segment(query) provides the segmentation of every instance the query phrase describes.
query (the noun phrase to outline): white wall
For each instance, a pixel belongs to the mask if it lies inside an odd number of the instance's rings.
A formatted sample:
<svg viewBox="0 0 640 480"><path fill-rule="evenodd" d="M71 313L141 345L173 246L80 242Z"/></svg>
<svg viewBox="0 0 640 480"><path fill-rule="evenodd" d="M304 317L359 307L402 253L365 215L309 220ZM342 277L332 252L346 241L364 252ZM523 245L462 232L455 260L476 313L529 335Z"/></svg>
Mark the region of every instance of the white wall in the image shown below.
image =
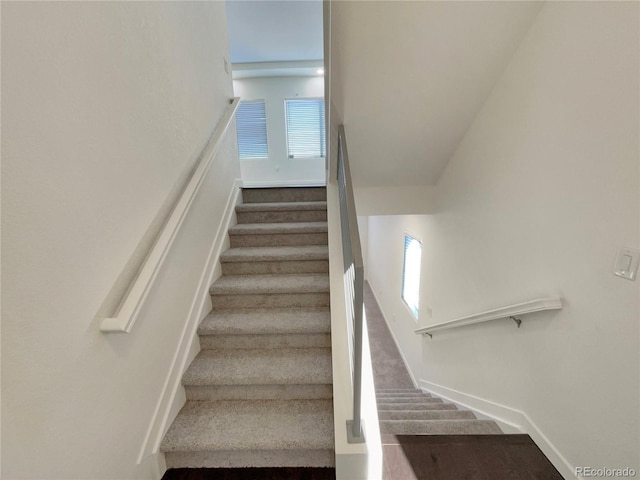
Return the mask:
<svg viewBox="0 0 640 480"><path fill-rule="evenodd" d="M233 180L239 176L234 128L214 164L131 334L102 334L99 329L102 318L114 312L117 302L183 181L233 95L231 77L223 71L228 48L223 2L19 2L2 4L2 281L3 289L2 318L2 465L4 478L159 478L163 462L157 455L135 464L157 403Z"/></svg>
<svg viewBox="0 0 640 480"><path fill-rule="evenodd" d="M566 476L575 466L640 468L639 335L639 284L613 276L612 267L619 246L639 247L639 106L638 4L634 2L547 2L450 162L438 184L438 209L434 215L371 217L369 223L369 279L413 373L424 387L503 412L520 411L527 415L530 432ZM520 330L508 319L434 335L433 340L413 334L416 327L552 294L564 297L565 307L558 313L542 313L526 316ZM416 323L400 299L403 232L413 233L424 242L420 321ZM433 308L433 319L427 313L427 304Z"/></svg>
<svg viewBox="0 0 640 480"><path fill-rule="evenodd" d="M325 159L303 159L305 158L289 159L287 153L284 100L289 98L324 97L324 80L322 76L315 77L277 77L237 79L233 81L235 95L244 100L265 100L269 154L269 159L257 159L241 160L241 166L243 182L245 186L318 185L325 185Z"/></svg>
<svg viewBox="0 0 640 480"><path fill-rule="evenodd" d="M398 187L394 186L382 187L354 187L354 197L358 214L363 216L378 215L413 214L422 214L434 212L436 207L436 188L432 186L427 185L423 186L410 186ZM347 144L349 142L347 133Z"/></svg>

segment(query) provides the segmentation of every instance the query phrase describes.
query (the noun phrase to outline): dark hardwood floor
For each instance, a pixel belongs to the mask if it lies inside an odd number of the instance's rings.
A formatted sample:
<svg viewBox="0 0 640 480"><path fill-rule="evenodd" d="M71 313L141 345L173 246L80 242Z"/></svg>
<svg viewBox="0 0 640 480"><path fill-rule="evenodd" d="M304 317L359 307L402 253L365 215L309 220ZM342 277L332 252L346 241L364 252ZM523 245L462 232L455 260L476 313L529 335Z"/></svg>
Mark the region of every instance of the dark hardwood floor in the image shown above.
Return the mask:
<svg viewBox="0 0 640 480"><path fill-rule="evenodd" d="M383 480L548 480L563 480L563 478L528 435L393 435L383 434L382 439L384 464Z"/></svg>
<svg viewBox="0 0 640 480"><path fill-rule="evenodd" d="M335 480L335 469L331 468L181 468L167 470L161 480L277 480Z"/></svg>

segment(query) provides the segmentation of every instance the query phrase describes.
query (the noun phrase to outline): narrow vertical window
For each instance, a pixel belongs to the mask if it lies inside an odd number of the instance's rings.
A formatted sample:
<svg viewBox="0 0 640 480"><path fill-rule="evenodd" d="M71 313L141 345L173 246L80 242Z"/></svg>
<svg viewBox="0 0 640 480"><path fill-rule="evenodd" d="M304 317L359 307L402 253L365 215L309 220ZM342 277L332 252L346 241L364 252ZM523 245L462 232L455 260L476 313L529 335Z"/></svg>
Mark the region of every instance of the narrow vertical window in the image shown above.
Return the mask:
<svg viewBox="0 0 640 480"><path fill-rule="evenodd" d="M419 310L420 280L422 243L409 235L405 235L404 248L403 274L402 285L402 298L413 314L418 320Z"/></svg>
<svg viewBox="0 0 640 480"><path fill-rule="evenodd" d="M325 107L323 98L302 98L298 99L285 99L286 126L287 148L289 158L321 158L325 157L325 145L326 141L325 132Z"/></svg>
<svg viewBox="0 0 640 480"><path fill-rule="evenodd" d="M236 112L236 121L239 156L240 159L264 159L268 158L268 151L265 100L257 100L255 101L241 101Z"/></svg>

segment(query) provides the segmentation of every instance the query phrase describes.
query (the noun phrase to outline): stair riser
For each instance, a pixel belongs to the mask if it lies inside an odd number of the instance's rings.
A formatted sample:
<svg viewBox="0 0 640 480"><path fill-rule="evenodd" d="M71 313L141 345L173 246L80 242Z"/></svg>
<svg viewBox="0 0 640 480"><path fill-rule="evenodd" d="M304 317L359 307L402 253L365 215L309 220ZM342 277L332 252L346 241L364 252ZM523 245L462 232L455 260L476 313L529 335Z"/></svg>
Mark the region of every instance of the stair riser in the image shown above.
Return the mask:
<svg viewBox="0 0 640 480"><path fill-rule="evenodd" d="M376 394L400 393L410 393L414 394L419 393L426 393L422 391L417 389L410 389L404 388L402 389L382 389L376 390Z"/></svg>
<svg viewBox="0 0 640 480"><path fill-rule="evenodd" d="M236 212L237 221L239 224L262 223L283 223L306 222L327 222L327 214L326 210L291 210L287 211L271 211L249 212Z"/></svg>
<svg viewBox="0 0 640 480"><path fill-rule="evenodd" d="M308 273L328 273L329 269L329 262L326 260L313 260L311 261L283 261L261 262L252 261L242 262L228 262L222 263L222 274L224 275L285 274Z"/></svg>
<svg viewBox="0 0 640 480"><path fill-rule="evenodd" d="M287 293L285 294L255 294L243 295L239 294L219 295L211 295L213 310L246 309L269 308L292 308L315 307L328 307L330 303L329 293Z"/></svg>
<svg viewBox="0 0 640 480"><path fill-rule="evenodd" d="M304 188L248 188L242 190L242 195L243 203L261 203L284 202L299 202L322 201L326 201L326 187L306 187Z"/></svg>
<svg viewBox="0 0 640 480"><path fill-rule="evenodd" d="M459 410L424 410L422 411L389 411L379 412L379 420L434 420L457 419L470 419L475 420L476 418L472 412Z"/></svg>
<svg viewBox="0 0 640 480"><path fill-rule="evenodd" d="M331 347L331 338L329 334L291 334L287 335L210 335L200 336L200 345L202 349L215 349L219 350L238 349L249 349L308 348L327 348Z"/></svg>
<svg viewBox="0 0 640 480"><path fill-rule="evenodd" d="M183 385L196 385L200 386L215 385L252 385L256 386L272 384L277 385L324 385L332 383L331 348L323 348L287 349L276 349L228 350L201 350L185 372L182 379Z"/></svg>
<svg viewBox="0 0 640 480"><path fill-rule="evenodd" d="M377 403L404 403L402 404L411 403L419 404L428 403L443 403L442 399L430 397L423 396L421 397L403 397L379 398Z"/></svg>
<svg viewBox="0 0 640 480"><path fill-rule="evenodd" d="M304 328L299 328L298 326L294 325L286 327L284 326L267 330L265 326L265 332L259 330L256 328L242 328L242 326L232 329L228 329L216 331L212 330L202 330L197 333L203 337L214 335L278 335L282 334L286 335L293 334L307 335L316 334L329 334L330 330L330 326L328 323L325 325L314 325Z"/></svg>
<svg viewBox="0 0 640 480"><path fill-rule="evenodd" d="M332 399L332 386L329 384L325 385L321 384L315 385L228 385L184 386L187 400L206 401L243 400L281 400L304 399Z"/></svg>
<svg viewBox="0 0 640 480"><path fill-rule="evenodd" d="M413 404L388 404L378 403L378 412L387 411L399 410L410 411L433 410L457 410L457 408L454 404L446 403Z"/></svg>
<svg viewBox="0 0 640 480"><path fill-rule="evenodd" d="M231 248L246 247L286 246L321 245L328 245L328 237L327 233L301 233L299 234L293 233L291 234L261 234L229 235Z"/></svg>
<svg viewBox="0 0 640 480"><path fill-rule="evenodd" d="M408 435L457 435L462 434L466 435L481 434L501 434L502 432L493 421L473 420L436 420L414 421L390 421L384 420L380 422L380 432L383 434Z"/></svg>
<svg viewBox="0 0 640 480"><path fill-rule="evenodd" d="M182 452L165 452L165 458L167 468L232 468L255 467L335 467L334 450L266 450L204 451Z"/></svg>
<svg viewBox="0 0 640 480"><path fill-rule="evenodd" d="M376 390L376 395L421 395L425 394L426 395L430 395L429 393L420 390L410 389L398 389L396 390L389 389L385 390Z"/></svg>
<svg viewBox="0 0 640 480"><path fill-rule="evenodd" d="M379 399L392 398L429 398L433 397L429 394L415 393L406 394L400 393L396 393L394 394L378 394L375 396Z"/></svg>
<svg viewBox="0 0 640 480"><path fill-rule="evenodd" d="M244 311L236 313L228 312L217 312L205 318L198 329L198 334L203 336L208 335L289 334L330 333L330 318L329 309L306 309L297 311L293 309Z"/></svg>

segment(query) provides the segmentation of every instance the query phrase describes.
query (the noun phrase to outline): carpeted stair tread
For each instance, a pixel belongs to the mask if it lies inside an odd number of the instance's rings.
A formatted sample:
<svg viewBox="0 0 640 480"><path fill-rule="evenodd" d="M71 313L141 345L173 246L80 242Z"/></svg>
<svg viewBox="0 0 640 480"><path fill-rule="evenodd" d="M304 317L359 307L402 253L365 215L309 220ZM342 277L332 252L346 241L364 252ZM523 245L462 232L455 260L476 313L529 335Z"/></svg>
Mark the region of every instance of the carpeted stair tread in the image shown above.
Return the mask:
<svg viewBox="0 0 640 480"><path fill-rule="evenodd" d="M501 434L503 433L494 421L488 420L454 420L380 420L380 429L381 433L404 435L460 435L483 434Z"/></svg>
<svg viewBox="0 0 640 480"><path fill-rule="evenodd" d="M309 188L262 188L242 190L243 203L235 207L235 219L238 223L228 229L230 248L220 255L220 276L210 288L212 312L198 326L200 350L181 378L187 401L165 435L161 448L168 468L335 467L329 280L329 262L326 187Z"/></svg>
<svg viewBox="0 0 640 480"><path fill-rule="evenodd" d="M434 397L423 397L401 397L379 398L377 403L391 404L395 403L408 404L418 404L439 403L443 403L442 399Z"/></svg>
<svg viewBox="0 0 640 480"><path fill-rule="evenodd" d="M288 334L321 333L330 333L330 312L325 309L312 310L308 309L264 309L256 311L215 311L208 315L201 323L198 330L199 335L211 335L232 334L237 335L246 334L250 335L257 334L275 334L279 333Z"/></svg>
<svg viewBox="0 0 640 480"><path fill-rule="evenodd" d="M266 349L244 350L201 350L183 376L183 385L241 385L276 384L328 384L332 383L331 352L330 348L301 348L299 349Z"/></svg>
<svg viewBox="0 0 640 480"><path fill-rule="evenodd" d="M236 206L236 212L240 213L251 212L283 211L307 211L314 210L327 211L327 201L311 201L309 202L281 202L259 203L252 203L240 204Z"/></svg>
<svg viewBox="0 0 640 480"><path fill-rule="evenodd" d="M397 410L406 410L404 411L413 410L457 410L457 406L451 403L438 403L434 402L430 403L382 403L378 402L378 411Z"/></svg>
<svg viewBox="0 0 640 480"><path fill-rule="evenodd" d="M476 419L474 413L468 410L462 410L453 409L449 410L388 410L379 412L379 420L433 420L456 419Z"/></svg>
<svg viewBox="0 0 640 480"><path fill-rule="evenodd" d="M258 247L304 245L328 245L328 229L327 222L315 219L311 221L292 221L286 220L269 222L239 223L228 230L231 247Z"/></svg>
<svg viewBox="0 0 640 480"><path fill-rule="evenodd" d="M310 348L331 348L331 338L328 333L280 334L262 334L253 335L249 334L235 335L207 335L200 337L200 345L201 349L215 349L219 350L242 349L253 349Z"/></svg>
<svg viewBox="0 0 640 480"><path fill-rule="evenodd" d="M317 260L329 260L328 245L305 245L303 246L254 247L243 247L231 248L222 253L219 260L223 263L255 261L294 261Z"/></svg>
<svg viewBox="0 0 640 480"><path fill-rule="evenodd" d="M428 393L418 392L385 392L383 393L377 393L376 396L377 398L400 397L431 397L432 395Z"/></svg>
<svg viewBox="0 0 640 480"><path fill-rule="evenodd" d="M235 450L332 449L334 444L333 427L333 409L331 400L250 400L248 401L188 401L182 409L165 436L161 446L163 452L218 450Z"/></svg>
<svg viewBox="0 0 640 480"><path fill-rule="evenodd" d="M295 275L291 275L257 275L253 276L249 275L225 276L220 277L210 288L210 295L216 295L284 294L307 293L329 293L329 274L305 274Z"/></svg>
<svg viewBox="0 0 640 480"><path fill-rule="evenodd" d="M242 188L243 204L252 203L277 202L283 202L326 201L326 187L265 187L261 188Z"/></svg>
<svg viewBox="0 0 640 480"><path fill-rule="evenodd" d="M376 394L385 393L424 393L423 391L419 389L395 388L390 388L386 389L376 389Z"/></svg>
<svg viewBox="0 0 640 480"><path fill-rule="evenodd" d="M478 420L473 412L468 410L459 410L455 404L443 400L419 389L377 389L376 394L381 434L412 435L450 435L503 434L497 423L491 420Z"/></svg>
<svg viewBox="0 0 640 480"><path fill-rule="evenodd" d="M293 223L306 222L327 222L327 207L326 202L294 202L292 203L282 202L276 203L255 203L236 206L236 218L238 224L273 223L280 223L289 222Z"/></svg>
<svg viewBox="0 0 640 480"><path fill-rule="evenodd" d="M229 228L229 235L265 234L282 234L305 233L325 233L329 230L327 222L287 222L285 223L257 223L237 224Z"/></svg>
<svg viewBox="0 0 640 480"><path fill-rule="evenodd" d="M185 391L187 400L211 401L221 400L280 400L303 399L333 399L333 388L331 384L285 384L283 385L185 385Z"/></svg>

